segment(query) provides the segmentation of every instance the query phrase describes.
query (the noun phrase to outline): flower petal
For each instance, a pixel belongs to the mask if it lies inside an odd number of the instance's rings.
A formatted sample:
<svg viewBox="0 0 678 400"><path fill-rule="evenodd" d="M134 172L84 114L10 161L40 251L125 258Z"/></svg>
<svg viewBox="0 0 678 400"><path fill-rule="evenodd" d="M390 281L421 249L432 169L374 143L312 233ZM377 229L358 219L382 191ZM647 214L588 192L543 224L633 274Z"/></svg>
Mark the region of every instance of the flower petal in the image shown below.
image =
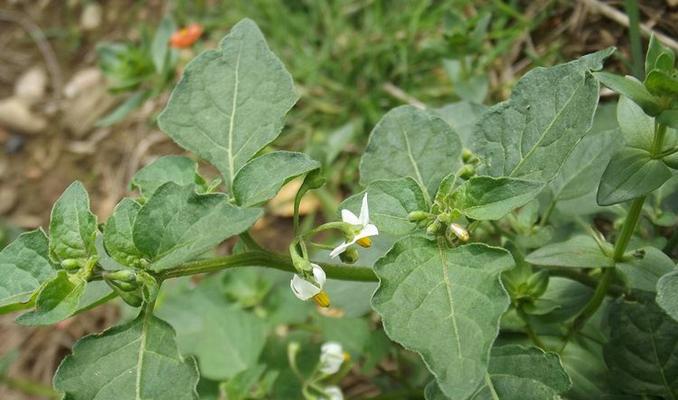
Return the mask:
<svg viewBox="0 0 678 400"><path fill-rule="evenodd" d="M327 375L331 375L339 371L340 368L344 361L344 353L341 344L334 342L326 342L321 347L321 351L319 367L320 371Z"/></svg>
<svg viewBox="0 0 678 400"><path fill-rule="evenodd" d="M350 210L344 209L341 210L342 221L352 225L360 225L360 221L358 217L353 213Z"/></svg>
<svg viewBox="0 0 678 400"><path fill-rule="evenodd" d="M356 239L351 242L343 242L335 248L330 252L330 257L334 258L338 256L338 255L342 253L356 241L358 239L353 238Z"/></svg>
<svg viewBox="0 0 678 400"><path fill-rule="evenodd" d="M362 238L366 237L375 236L379 234L378 229L374 224L367 224L355 237L356 241Z"/></svg>
<svg viewBox="0 0 678 400"><path fill-rule="evenodd" d="M304 279L295 273L290 283L291 288L295 296L300 299L305 301L311 298L320 292L321 288L318 287Z"/></svg>
<svg viewBox="0 0 678 400"><path fill-rule="evenodd" d="M333 386L328 386L324 388L325 398L327 400L344 400L344 397L342 392L340 388L337 386L331 385Z"/></svg>
<svg viewBox="0 0 678 400"><path fill-rule="evenodd" d="M365 226L370 223L369 222L369 212L367 194L366 192L362 200L362 204L360 212L359 219L358 217L361 226Z"/></svg>
<svg viewBox="0 0 678 400"><path fill-rule="evenodd" d="M318 265L313 263L311 263L313 276L320 287L321 290L324 286L326 281L326 274L324 270Z"/></svg>

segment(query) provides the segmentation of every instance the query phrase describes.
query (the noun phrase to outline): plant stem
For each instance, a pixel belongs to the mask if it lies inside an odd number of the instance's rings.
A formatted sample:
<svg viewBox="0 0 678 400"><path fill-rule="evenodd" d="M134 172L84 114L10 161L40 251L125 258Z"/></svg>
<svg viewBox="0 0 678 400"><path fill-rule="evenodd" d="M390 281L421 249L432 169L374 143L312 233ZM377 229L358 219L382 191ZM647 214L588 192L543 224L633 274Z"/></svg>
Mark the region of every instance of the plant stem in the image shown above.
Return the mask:
<svg viewBox="0 0 678 400"><path fill-rule="evenodd" d="M529 317L519 305L516 309L518 314L525 324L525 330L528 336L533 343L538 347L544 350L546 350L545 344L541 340L534 330L529 319Z"/></svg>
<svg viewBox="0 0 678 400"><path fill-rule="evenodd" d="M22 392L22 393L33 396L38 396L51 399L55 399L59 398L59 394L50 387L30 380L10 377L6 376L0 376L0 383L5 385L11 389Z"/></svg>
<svg viewBox="0 0 678 400"><path fill-rule="evenodd" d="M624 2L626 14L629 16L629 39L631 47L631 63L633 72L636 78L642 80L644 77L644 60L640 32L639 9L637 0L625 0Z"/></svg>
<svg viewBox="0 0 678 400"><path fill-rule="evenodd" d="M229 268L242 267L266 267L291 272L297 272L294 267L290 258L265 252L257 251L253 251L234 255L213 258L186 263L177 267L161 271L155 277L160 281L171 278L218 271ZM338 265L334 264L317 263L322 266L326 273L328 278L340 280L359 281L376 281L378 280L372 269L368 267L359 267Z"/></svg>

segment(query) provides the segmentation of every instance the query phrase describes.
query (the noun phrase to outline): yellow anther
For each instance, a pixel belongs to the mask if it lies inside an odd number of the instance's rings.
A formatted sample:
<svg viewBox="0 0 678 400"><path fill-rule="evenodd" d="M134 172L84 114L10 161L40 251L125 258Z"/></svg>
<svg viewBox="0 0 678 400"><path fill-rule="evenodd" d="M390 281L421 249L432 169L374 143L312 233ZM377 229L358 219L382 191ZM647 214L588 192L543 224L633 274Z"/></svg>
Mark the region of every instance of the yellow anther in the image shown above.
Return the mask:
<svg viewBox="0 0 678 400"><path fill-rule="evenodd" d="M372 242L370 238L368 237L364 237L362 238L357 240L356 243L359 245L364 248L370 248L372 244Z"/></svg>
<svg viewBox="0 0 678 400"><path fill-rule="evenodd" d="M343 358L344 362L349 362L351 359L351 357L349 353L348 352L344 352L343 354Z"/></svg>
<svg viewBox="0 0 678 400"><path fill-rule="evenodd" d="M320 291L320 292L312 297L313 300L318 306L326 308L330 306L330 300L329 296L327 292L323 290Z"/></svg>

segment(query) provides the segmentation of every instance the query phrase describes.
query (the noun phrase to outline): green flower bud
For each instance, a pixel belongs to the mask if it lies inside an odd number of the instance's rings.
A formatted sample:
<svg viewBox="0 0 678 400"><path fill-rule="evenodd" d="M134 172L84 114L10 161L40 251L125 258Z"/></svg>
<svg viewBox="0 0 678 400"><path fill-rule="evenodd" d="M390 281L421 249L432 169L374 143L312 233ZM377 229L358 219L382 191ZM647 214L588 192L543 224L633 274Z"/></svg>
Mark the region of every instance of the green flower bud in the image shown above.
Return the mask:
<svg viewBox="0 0 678 400"><path fill-rule="evenodd" d="M462 167L459 173L459 176L463 179L467 180L474 176L476 172L474 167L471 165L466 164Z"/></svg>
<svg viewBox="0 0 678 400"><path fill-rule="evenodd" d="M358 251L354 248L353 247L349 247L349 248L339 255L340 260L345 263L349 264L353 264L354 263L359 259L359 255Z"/></svg>
<svg viewBox="0 0 678 400"><path fill-rule="evenodd" d="M416 211L410 212L408 215L408 220L411 222L418 222L427 219L430 215L430 214L424 211L418 210Z"/></svg>
<svg viewBox="0 0 678 400"><path fill-rule="evenodd" d="M138 293L134 292L129 292L117 291L117 293L124 302L133 307L139 307L143 303L143 299L142 298Z"/></svg>
<svg viewBox="0 0 678 400"><path fill-rule="evenodd" d="M428 226L426 230L427 234L435 236L440 230L442 226L441 222L437 219L436 219Z"/></svg>
<svg viewBox="0 0 678 400"><path fill-rule="evenodd" d="M546 291L548 284L549 280L549 276L548 271L544 270L540 270L529 277L527 281L528 288L530 295L534 298L539 298Z"/></svg>
<svg viewBox="0 0 678 400"><path fill-rule="evenodd" d="M61 264L62 268L66 270L71 272L79 270L80 268L84 266L84 264L82 260L76 259L66 259L61 262Z"/></svg>
<svg viewBox="0 0 678 400"><path fill-rule="evenodd" d="M464 148L462 152L462 159L464 163L468 163L474 156L473 152L471 150Z"/></svg>
<svg viewBox="0 0 678 400"><path fill-rule="evenodd" d="M137 278L135 272L130 270L117 270L119 271L108 272L104 272L103 275L104 279L108 280L112 280L130 283L136 282Z"/></svg>

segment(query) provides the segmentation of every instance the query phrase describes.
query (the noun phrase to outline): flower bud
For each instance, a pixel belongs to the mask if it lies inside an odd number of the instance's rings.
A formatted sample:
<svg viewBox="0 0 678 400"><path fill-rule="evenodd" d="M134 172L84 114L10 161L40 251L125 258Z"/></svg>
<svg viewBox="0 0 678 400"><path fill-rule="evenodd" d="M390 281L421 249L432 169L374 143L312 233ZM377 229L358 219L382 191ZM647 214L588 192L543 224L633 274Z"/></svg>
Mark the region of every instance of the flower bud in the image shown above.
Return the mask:
<svg viewBox="0 0 678 400"><path fill-rule="evenodd" d="M352 264L356 262L359 258L359 256L358 252L355 248L351 247L349 247L349 248L339 255L340 259L343 263Z"/></svg>
<svg viewBox="0 0 678 400"><path fill-rule="evenodd" d="M66 259L61 262L61 267L67 271L76 271L82 267L83 265L82 261L78 259Z"/></svg>
<svg viewBox="0 0 678 400"><path fill-rule="evenodd" d="M474 167L471 165L464 165L461 169L459 173L459 177L463 179L467 180L474 176L476 172Z"/></svg>
<svg viewBox="0 0 678 400"><path fill-rule="evenodd" d="M471 150L464 148L462 152L462 159L464 163L468 163L474 156L473 152Z"/></svg>
<svg viewBox="0 0 678 400"><path fill-rule="evenodd" d="M426 232L430 235L436 235L440 230L442 226L442 225L438 219L436 219L428 226Z"/></svg>
<svg viewBox="0 0 678 400"><path fill-rule="evenodd" d="M460 225L456 223L452 223L449 227L450 232L456 236L459 240L463 242L467 242L470 238L470 234L469 233L465 228Z"/></svg>
<svg viewBox="0 0 678 400"><path fill-rule="evenodd" d="M418 210L416 211L410 212L408 215L408 220L411 222L418 222L424 220L428 218L430 214L424 211Z"/></svg>
<svg viewBox="0 0 678 400"><path fill-rule="evenodd" d="M528 286L530 295L534 298L538 298L546 291L548 284L549 280L549 276L548 271L544 270L540 270L530 276L526 282Z"/></svg>

